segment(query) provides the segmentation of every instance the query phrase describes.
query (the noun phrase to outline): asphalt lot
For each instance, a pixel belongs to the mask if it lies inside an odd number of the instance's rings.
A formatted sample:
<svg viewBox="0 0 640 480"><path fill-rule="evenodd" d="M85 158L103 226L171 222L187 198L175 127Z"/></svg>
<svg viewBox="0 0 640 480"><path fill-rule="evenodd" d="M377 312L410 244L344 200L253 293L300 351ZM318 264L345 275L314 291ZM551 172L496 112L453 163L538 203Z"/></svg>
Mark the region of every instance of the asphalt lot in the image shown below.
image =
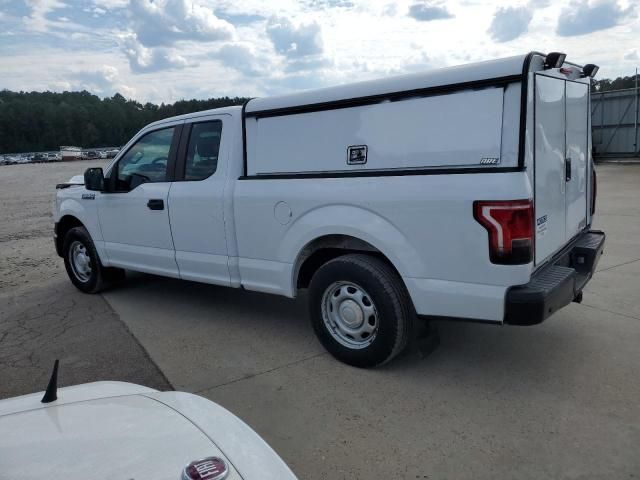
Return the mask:
<svg viewBox="0 0 640 480"><path fill-rule="evenodd" d="M637 478L640 471L640 207L640 165L600 165L597 226L608 234L605 254L581 304L571 304L542 325L533 327L500 327L476 324L438 322L442 345L426 358L415 346L393 363L377 370L360 370L335 362L318 344L308 324L304 294L296 300L132 273L123 285L100 296L79 295L66 280L63 265L53 251L48 214L51 185L85 169L90 162L75 164L46 165L46 174L41 177L42 165L0 167L0 200L3 206L0 239L0 398L43 388L43 380L34 373L45 361L27 365L29 359L59 355L63 365L70 363L77 382L116 378L166 388L165 376L175 389L196 392L234 411L265 438L302 479L441 478L493 479L498 478ZM38 336L48 341L30 344L30 330L20 330L26 316L39 318ZM61 333L70 344L60 349L55 333L71 314L77 326ZM8 338L27 339L21 349L13 347L12 366L4 361ZM58 349L43 356L38 348ZM47 298L57 301L60 308L52 308ZM83 311L92 312L82 323Z"/></svg>

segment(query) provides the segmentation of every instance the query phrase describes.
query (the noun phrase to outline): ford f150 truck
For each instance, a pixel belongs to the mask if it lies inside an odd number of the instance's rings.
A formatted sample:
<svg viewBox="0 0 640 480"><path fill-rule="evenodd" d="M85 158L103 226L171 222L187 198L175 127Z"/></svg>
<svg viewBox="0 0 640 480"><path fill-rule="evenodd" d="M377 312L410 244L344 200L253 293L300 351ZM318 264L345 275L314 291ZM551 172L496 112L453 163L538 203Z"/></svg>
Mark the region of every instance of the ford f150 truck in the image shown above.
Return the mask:
<svg viewBox="0 0 640 480"><path fill-rule="evenodd" d="M416 316L478 320L490 323L528 325L539 323L572 301L579 301L603 251L605 233L590 229L595 206L596 176L591 156L590 85L598 66L566 63L564 53L533 54L269 98L253 99L244 105L195 113L154 122L137 133L105 169L95 168L59 187L54 215L56 247L72 282L82 291L94 293L123 275L124 269L293 297L307 287L312 325L323 345L339 360L361 367L380 365L400 353L411 337Z"/></svg>

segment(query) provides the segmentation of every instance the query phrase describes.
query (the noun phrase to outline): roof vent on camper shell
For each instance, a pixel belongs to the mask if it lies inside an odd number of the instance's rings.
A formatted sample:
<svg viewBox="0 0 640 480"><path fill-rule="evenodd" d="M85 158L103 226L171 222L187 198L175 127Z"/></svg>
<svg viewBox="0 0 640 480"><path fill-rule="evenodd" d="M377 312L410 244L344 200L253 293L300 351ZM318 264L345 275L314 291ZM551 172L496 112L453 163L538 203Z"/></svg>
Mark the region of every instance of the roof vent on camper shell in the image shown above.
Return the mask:
<svg viewBox="0 0 640 480"><path fill-rule="evenodd" d="M552 52L547 54L545 59L545 63L544 65L545 69L556 68L561 68L566 58L566 54L559 52Z"/></svg>

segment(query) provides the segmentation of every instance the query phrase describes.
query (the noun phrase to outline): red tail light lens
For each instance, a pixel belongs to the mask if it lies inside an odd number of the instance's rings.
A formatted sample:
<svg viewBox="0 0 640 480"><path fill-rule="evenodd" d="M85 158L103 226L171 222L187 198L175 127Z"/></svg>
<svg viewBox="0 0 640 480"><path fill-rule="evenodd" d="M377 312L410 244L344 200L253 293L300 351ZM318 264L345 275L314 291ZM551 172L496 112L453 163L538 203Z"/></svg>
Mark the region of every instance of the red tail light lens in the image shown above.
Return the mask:
<svg viewBox="0 0 640 480"><path fill-rule="evenodd" d="M533 204L531 199L525 200L501 201L474 201L474 218L489 232L489 249L491 262L497 264L526 264L533 260Z"/></svg>
<svg viewBox="0 0 640 480"><path fill-rule="evenodd" d="M595 168L592 172L592 188L591 209L591 215L594 215L596 208L597 186L597 178Z"/></svg>

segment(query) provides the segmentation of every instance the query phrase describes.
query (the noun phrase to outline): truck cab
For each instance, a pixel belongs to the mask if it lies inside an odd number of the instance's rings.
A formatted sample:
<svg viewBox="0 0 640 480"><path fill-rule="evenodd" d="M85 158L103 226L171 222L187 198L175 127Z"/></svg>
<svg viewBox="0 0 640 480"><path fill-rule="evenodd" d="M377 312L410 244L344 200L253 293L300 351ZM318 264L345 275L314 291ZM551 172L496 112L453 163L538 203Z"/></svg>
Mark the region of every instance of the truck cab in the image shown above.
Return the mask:
<svg viewBox="0 0 640 480"><path fill-rule="evenodd" d="M605 234L590 229L595 208L596 178L591 152L590 83L597 66L566 63L564 54L534 52L516 57L251 101L247 104L168 118L144 127L104 169L93 169L59 187L54 214L56 246L72 282L82 291L94 293L123 277L125 269L293 297L302 289L308 289L311 324L324 346L338 359L363 368L383 364L401 352L412 336L416 318L452 318L502 324L529 325L539 323L573 300L579 301L603 250Z"/></svg>

